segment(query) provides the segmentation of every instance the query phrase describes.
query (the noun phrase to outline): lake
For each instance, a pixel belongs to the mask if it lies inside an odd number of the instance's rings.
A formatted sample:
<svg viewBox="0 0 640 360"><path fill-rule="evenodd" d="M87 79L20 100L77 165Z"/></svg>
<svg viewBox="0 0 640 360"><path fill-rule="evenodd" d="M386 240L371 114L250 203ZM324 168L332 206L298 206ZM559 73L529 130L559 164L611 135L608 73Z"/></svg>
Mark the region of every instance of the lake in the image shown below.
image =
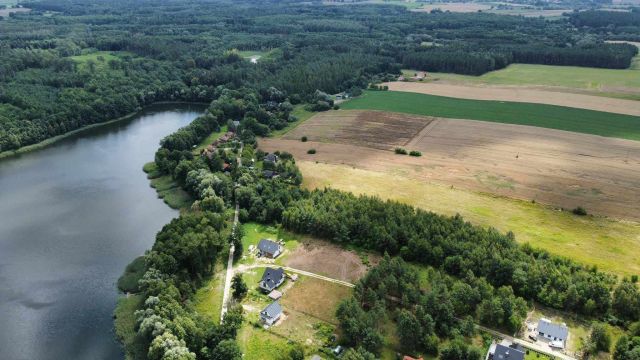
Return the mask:
<svg viewBox="0 0 640 360"><path fill-rule="evenodd" d="M122 359L124 354L114 335L112 315L119 295L115 283L129 262L151 248L156 233L178 213L159 200L142 171L143 164L152 160L160 139L187 124L201 113L205 107L193 105L165 105L151 108L130 119L87 130L38 151L0 160L0 358L4 360L25 359Z"/></svg>

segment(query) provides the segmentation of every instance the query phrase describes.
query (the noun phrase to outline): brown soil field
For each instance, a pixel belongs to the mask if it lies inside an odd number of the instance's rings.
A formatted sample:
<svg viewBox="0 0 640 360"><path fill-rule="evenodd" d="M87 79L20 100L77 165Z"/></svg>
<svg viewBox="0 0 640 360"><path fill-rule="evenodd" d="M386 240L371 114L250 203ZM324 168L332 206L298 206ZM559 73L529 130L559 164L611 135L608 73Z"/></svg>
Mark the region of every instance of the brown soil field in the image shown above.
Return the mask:
<svg viewBox="0 0 640 360"><path fill-rule="evenodd" d="M363 276L368 272L368 266L364 264L359 254L353 251L348 251L341 247L326 241L308 238L303 238L299 246L287 256L284 265L293 268L315 273L332 278L354 283ZM379 256L372 254L366 254L369 264L376 264L379 260Z"/></svg>
<svg viewBox="0 0 640 360"><path fill-rule="evenodd" d="M534 127L465 120L424 118L425 127L405 145L407 150L420 150L422 157L401 156L380 148L380 144L390 147L392 135L398 131L394 128L388 132L384 127L364 127L359 130L366 143L355 142L339 137L332 143L312 140L324 137L314 135L311 131L318 128L314 123L323 122L323 128L329 128L325 114L311 118L298 127L313 141L304 143L298 140L282 139L262 139L259 146L266 151L288 151L300 160L325 162L331 164L343 164L366 170L389 172L424 181L432 181L465 189L525 200L531 200L568 209L583 206L591 213L621 219L640 220L640 142L595 136ZM337 111L347 118L358 117L357 111ZM331 119L340 127L341 117L332 115ZM317 154L307 154L309 148L316 148ZM405 136L399 142L404 142Z"/></svg>
<svg viewBox="0 0 640 360"><path fill-rule="evenodd" d="M286 134L284 138L298 141L302 136L307 136L309 141L338 143L364 146L384 150L392 149L398 146L404 146L416 136L427 125L431 122L432 118L428 117L377 111L334 111L317 114L310 120L305 122Z"/></svg>
<svg viewBox="0 0 640 360"><path fill-rule="evenodd" d="M480 100L491 100L545 104L562 106L608 112L640 116L640 102L638 101L587 95L575 93L559 92L548 89L535 88L524 86L484 86L464 85L430 82L425 83L411 82L390 82L384 84L392 91L400 91L467 99Z"/></svg>

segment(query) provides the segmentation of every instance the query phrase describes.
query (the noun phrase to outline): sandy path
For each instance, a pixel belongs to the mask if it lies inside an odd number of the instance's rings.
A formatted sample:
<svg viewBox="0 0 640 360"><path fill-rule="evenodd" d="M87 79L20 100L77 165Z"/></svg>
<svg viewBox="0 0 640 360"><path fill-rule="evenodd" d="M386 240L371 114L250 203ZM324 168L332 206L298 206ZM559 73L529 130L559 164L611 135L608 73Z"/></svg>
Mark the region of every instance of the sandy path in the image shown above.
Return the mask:
<svg viewBox="0 0 640 360"><path fill-rule="evenodd" d="M284 150L292 153L297 159L347 165L367 170L388 172L426 181L434 181L470 190L490 193L527 200L532 200L569 209L582 205L593 213L623 219L640 220L640 142L595 136L534 127L465 120L436 119L410 141L407 150L420 150L423 157L398 156L391 151L354 144L342 139L335 142L323 141L311 141L304 143L298 140L270 139L260 139L260 147L266 151ZM306 153L309 148L315 148L318 154L310 155Z"/></svg>
<svg viewBox="0 0 640 360"><path fill-rule="evenodd" d="M382 84L388 86L389 90L419 93L457 98L480 100L492 100L546 104L608 112L640 116L640 101L604 97L529 88L521 86L494 86L460 85L432 82L390 82Z"/></svg>

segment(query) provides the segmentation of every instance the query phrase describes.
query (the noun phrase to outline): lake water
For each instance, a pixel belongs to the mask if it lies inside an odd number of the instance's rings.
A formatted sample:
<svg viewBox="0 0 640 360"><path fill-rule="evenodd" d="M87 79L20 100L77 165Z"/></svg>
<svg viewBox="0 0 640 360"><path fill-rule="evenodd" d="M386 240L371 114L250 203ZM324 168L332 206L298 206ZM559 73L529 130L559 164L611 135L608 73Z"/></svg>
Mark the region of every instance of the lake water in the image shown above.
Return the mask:
<svg viewBox="0 0 640 360"><path fill-rule="evenodd" d="M6 159L0 160L0 359L123 359L123 353L114 336L112 315L119 295L115 283L127 264L152 246L156 232L178 214L158 199L141 169L144 163L152 160L160 139L190 122L203 110L202 106L170 105L150 109L129 120L86 131L41 150Z"/></svg>

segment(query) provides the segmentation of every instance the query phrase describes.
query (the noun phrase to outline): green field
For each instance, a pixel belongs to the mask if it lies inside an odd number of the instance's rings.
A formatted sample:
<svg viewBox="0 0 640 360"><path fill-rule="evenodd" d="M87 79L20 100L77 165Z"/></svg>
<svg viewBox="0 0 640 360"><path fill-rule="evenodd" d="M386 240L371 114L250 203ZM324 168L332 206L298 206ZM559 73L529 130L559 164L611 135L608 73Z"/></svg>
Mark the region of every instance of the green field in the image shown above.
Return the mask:
<svg viewBox="0 0 640 360"><path fill-rule="evenodd" d="M108 62L111 60L115 60L124 55L133 56L133 53L121 52L97 51L88 53L81 55L69 57L76 62L77 62L80 70L88 70L88 65L90 62L94 64L96 70L107 70Z"/></svg>
<svg viewBox="0 0 640 360"><path fill-rule="evenodd" d="M159 198L163 199L167 205L174 209L181 209L190 207L194 200L186 191L184 191L170 175L162 175L157 168L156 164L153 161L144 165L143 170L147 175L150 180L150 186L156 189Z"/></svg>
<svg viewBox="0 0 640 360"><path fill-rule="evenodd" d="M121 297L118 302L114 315L115 318L114 325L116 337L123 343L125 350L125 359L129 360L134 359L146 359L147 349L145 345L145 340L138 335L136 329L136 320L135 311L142 308L145 298L141 295L132 295L125 297Z"/></svg>
<svg viewBox="0 0 640 360"><path fill-rule="evenodd" d="M203 286L197 290L194 299L194 307L198 313L209 318L214 321L219 321L222 306L224 289L224 283L226 272L224 262L225 259L220 258L216 264L214 272L209 278L205 280Z"/></svg>
<svg viewBox="0 0 640 360"><path fill-rule="evenodd" d="M530 85L563 87L584 90L593 90L596 95L601 95L625 98L640 99L640 55L633 59L632 68L623 70L580 67L519 64L512 64L504 69L486 73L480 76L473 76L443 73L430 73L433 79L445 80L464 83L496 85ZM407 70L406 73L413 75L414 71Z"/></svg>
<svg viewBox="0 0 640 360"><path fill-rule="evenodd" d="M270 136L276 137L281 136L298 126L301 123L305 121L311 117L315 114L315 112L311 112L304 109L304 105L296 105L290 115L296 116L297 120L288 124L285 128L279 130L275 130L271 131Z"/></svg>
<svg viewBox="0 0 640 360"><path fill-rule="evenodd" d="M534 126L583 133L634 140L640 140L640 117L550 105L541 104L461 99L406 92L372 91L367 91L360 97L341 104L343 109L361 109L378 110L450 118L465 119Z"/></svg>

